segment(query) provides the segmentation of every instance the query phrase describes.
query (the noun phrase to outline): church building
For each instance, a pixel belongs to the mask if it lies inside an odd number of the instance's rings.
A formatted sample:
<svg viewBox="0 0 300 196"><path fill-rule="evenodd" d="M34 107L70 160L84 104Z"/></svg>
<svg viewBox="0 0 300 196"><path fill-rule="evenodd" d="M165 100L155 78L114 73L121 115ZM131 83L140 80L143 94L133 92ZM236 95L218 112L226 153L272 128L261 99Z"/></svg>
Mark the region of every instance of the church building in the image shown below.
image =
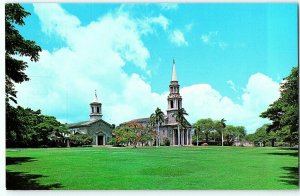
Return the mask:
<svg viewBox="0 0 300 196"><path fill-rule="evenodd" d="M82 134L86 134L92 137L93 138L92 145L96 146L103 145L107 145L110 140L111 140L112 136L112 132L113 126L106 122L107 121L102 120L102 105L98 100L96 92L95 91L95 96L94 100L90 105L90 119L91 120L82 122L74 123L68 125L68 130L69 130L71 134L81 133Z"/></svg>
<svg viewBox="0 0 300 196"><path fill-rule="evenodd" d="M190 123L186 120L186 128L184 128L180 127L178 132L178 122L176 122L176 119L174 114L178 111L178 109L182 108L182 95L181 97L179 88L180 86L177 79L175 62L173 59L172 76L169 87L169 94L167 98L167 108L166 115L164 115L164 122L160 125L159 138L161 144L163 142L165 138L168 138L170 142L170 145L192 145L192 127ZM143 126L145 126L149 122L149 118L141 118L139 119L135 119L131 121L123 123L121 124L126 124L130 122L135 122L139 123Z"/></svg>

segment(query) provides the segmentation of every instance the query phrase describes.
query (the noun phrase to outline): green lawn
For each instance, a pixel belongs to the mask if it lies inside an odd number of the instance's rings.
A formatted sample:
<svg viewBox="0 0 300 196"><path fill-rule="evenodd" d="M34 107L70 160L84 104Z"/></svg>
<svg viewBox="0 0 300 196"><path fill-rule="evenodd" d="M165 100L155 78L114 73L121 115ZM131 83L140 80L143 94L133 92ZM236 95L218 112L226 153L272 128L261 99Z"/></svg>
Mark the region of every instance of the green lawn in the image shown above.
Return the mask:
<svg viewBox="0 0 300 196"><path fill-rule="evenodd" d="M6 154L7 160L7 189L82 189L86 190L129 189L145 190L150 189L168 190L177 189L194 189L198 190L209 189L229 189L233 190L266 189L298 189L298 151L278 148L257 148L235 147L151 147L147 148L86 148L42 149L8 149Z"/></svg>

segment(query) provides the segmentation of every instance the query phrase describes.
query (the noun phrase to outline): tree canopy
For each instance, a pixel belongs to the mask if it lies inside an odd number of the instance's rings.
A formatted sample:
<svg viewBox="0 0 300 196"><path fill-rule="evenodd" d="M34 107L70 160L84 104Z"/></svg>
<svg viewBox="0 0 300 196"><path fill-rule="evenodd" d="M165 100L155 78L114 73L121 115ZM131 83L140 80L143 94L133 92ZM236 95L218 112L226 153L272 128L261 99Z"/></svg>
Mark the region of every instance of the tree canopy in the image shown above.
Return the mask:
<svg viewBox="0 0 300 196"><path fill-rule="evenodd" d="M35 111L29 108L25 108L18 106L17 108L11 107L9 112L12 114L13 118L8 120L11 123L6 123L6 143L7 147L32 147L47 146L58 145L51 142L58 139L62 141L68 133L66 125L59 122L52 116L42 115L40 110Z"/></svg>
<svg viewBox="0 0 300 196"><path fill-rule="evenodd" d="M210 118L206 118L208 119L201 119L197 121L194 125L199 131L205 135L206 142L208 142L210 132L214 130L215 130L215 125L214 121Z"/></svg>
<svg viewBox="0 0 300 196"><path fill-rule="evenodd" d="M16 91L14 87L14 83L20 83L29 80L28 76L24 72L28 66L26 62L22 60L18 60L15 56L25 56L29 57L31 61L39 61L39 53L42 49L33 41L24 39L16 28L16 24L21 26L25 25L24 18L31 14L25 11L23 7L18 4L13 3L9 3L5 5L5 65L6 63L5 69L6 91L6 103L10 100L16 103Z"/></svg>
<svg viewBox="0 0 300 196"><path fill-rule="evenodd" d="M298 143L298 137L299 115L299 110L298 97L299 99L298 90L298 67L294 67L291 72L289 76L284 79L280 86L280 98L271 104L265 112L261 113L261 117L270 119L272 122L272 124L268 125L266 130L269 132L273 131L274 132L279 132L284 140L285 141L290 143L290 145Z"/></svg>

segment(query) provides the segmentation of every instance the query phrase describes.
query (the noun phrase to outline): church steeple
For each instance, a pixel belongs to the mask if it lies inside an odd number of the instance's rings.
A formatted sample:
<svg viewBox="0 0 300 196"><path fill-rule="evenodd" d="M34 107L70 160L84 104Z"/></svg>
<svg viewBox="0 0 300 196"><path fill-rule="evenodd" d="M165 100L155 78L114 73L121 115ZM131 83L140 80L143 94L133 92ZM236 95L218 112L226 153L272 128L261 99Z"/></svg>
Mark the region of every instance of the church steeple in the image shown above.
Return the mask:
<svg viewBox="0 0 300 196"><path fill-rule="evenodd" d="M172 75L172 79L170 82L169 88L168 105L167 113L173 120L172 114L176 111L182 107L182 97L180 96L179 87L180 86L177 80L176 72L175 61L173 58Z"/></svg>
<svg viewBox="0 0 300 196"><path fill-rule="evenodd" d="M172 73L172 81L177 81L176 72L175 60L173 58L173 62Z"/></svg>
<svg viewBox="0 0 300 196"><path fill-rule="evenodd" d="M95 96L93 101L94 102L90 103L91 112L90 110L90 121L93 121L98 120L102 118L102 107L101 109L102 104L99 102L98 101L97 93L95 89Z"/></svg>

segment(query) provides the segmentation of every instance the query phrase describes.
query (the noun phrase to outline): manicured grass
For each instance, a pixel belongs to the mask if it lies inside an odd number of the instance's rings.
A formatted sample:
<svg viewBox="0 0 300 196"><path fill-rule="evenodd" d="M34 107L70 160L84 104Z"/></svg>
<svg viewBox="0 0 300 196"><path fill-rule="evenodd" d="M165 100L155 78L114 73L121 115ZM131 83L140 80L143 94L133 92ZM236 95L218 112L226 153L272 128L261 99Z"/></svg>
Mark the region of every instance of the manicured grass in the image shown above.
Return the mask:
<svg viewBox="0 0 300 196"><path fill-rule="evenodd" d="M141 190L154 189L164 190L193 189L199 190L208 189L229 189L233 190L270 189L298 189L298 151L278 148L215 147L151 147L147 148L86 148L42 149L7 149L7 185L8 189L82 189L86 190L135 189Z"/></svg>

